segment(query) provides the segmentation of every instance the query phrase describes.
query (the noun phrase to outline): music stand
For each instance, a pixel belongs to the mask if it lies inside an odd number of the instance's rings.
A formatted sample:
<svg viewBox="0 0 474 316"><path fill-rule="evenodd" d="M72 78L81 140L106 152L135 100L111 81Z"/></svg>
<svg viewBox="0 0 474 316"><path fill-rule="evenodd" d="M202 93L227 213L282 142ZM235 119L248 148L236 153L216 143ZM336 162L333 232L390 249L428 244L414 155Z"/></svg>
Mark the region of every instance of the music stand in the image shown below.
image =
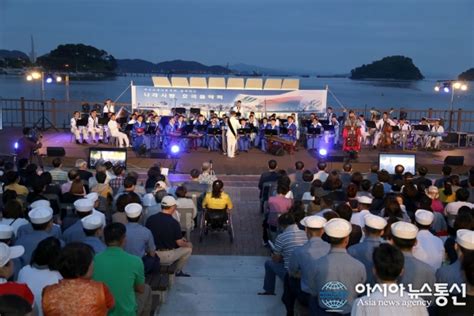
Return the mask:
<svg viewBox="0 0 474 316"><path fill-rule="evenodd" d="M325 125L330 125L329 122L329 120L327 119L321 119L320 118L319 123L324 126Z"/></svg>
<svg viewBox="0 0 474 316"><path fill-rule="evenodd" d="M198 125L196 128L197 131L200 132L205 132L207 129L207 125Z"/></svg>
<svg viewBox="0 0 474 316"><path fill-rule="evenodd" d="M184 135L191 134L193 132L194 126L195 125L186 125L183 130L182 134Z"/></svg>
<svg viewBox="0 0 474 316"><path fill-rule="evenodd" d="M315 127L317 128L309 128L308 130L308 134L315 135L320 135L321 133L321 128L319 127Z"/></svg>
<svg viewBox="0 0 474 316"><path fill-rule="evenodd" d="M335 128L334 125L323 125L323 128L325 132L335 132Z"/></svg>
<svg viewBox="0 0 474 316"><path fill-rule="evenodd" d="M107 125L107 124L110 119L107 117L102 117L98 119L98 124L101 125Z"/></svg>
<svg viewBox="0 0 474 316"><path fill-rule="evenodd" d="M429 127L428 125L418 124L419 125L414 125L413 128L414 130L419 131L429 131Z"/></svg>
<svg viewBox="0 0 474 316"><path fill-rule="evenodd" d="M278 130L274 129L265 129L265 136L277 136L278 134Z"/></svg>
<svg viewBox="0 0 474 316"><path fill-rule="evenodd" d="M128 132L132 130L134 125L135 124L127 124L126 128L125 129L126 132Z"/></svg>
<svg viewBox="0 0 474 316"><path fill-rule="evenodd" d="M209 128L207 131L208 134L215 135L219 135L221 131L220 128Z"/></svg>
<svg viewBox="0 0 474 316"><path fill-rule="evenodd" d="M288 128L284 127L280 127L280 134L284 134L284 135L288 134Z"/></svg>
<svg viewBox="0 0 474 316"><path fill-rule="evenodd" d="M76 121L76 123L77 126L85 126L83 127L87 126L88 121L87 118L82 118Z"/></svg>
<svg viewBox="0 0 474 316"><path fill-rule="evenodd" d="M392 126L392 130L393 132L397 132L400 131L400 127L398 126Z"/></svg>
<svg viewBox="0 0 474 316"><path fill-rule="evenodd" d="M366 121L366 124L367 128L376 128L376 123L373 121Z"/></svg>
<svg viewBox="0 0 474 316"><path fill-rule="evenodd" d="M148 125L146 129L145 134L149 135L153 135L156 134L157 126L152 126L151 124L149 125Z"/></svg>

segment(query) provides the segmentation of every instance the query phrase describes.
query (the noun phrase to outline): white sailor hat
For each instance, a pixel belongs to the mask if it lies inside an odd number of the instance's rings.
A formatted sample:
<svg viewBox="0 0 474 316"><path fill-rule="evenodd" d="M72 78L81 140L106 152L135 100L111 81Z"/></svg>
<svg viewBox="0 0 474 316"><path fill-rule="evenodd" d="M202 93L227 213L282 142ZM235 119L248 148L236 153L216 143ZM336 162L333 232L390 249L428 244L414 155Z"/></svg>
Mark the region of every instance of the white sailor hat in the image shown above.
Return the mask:
<svg viewBox="0 0 474 316"><path fill-rule="evenodd" d="M30 208L33 209L39 207L49 207L51 206L49 201L47 200L37 200L30 204Z"/></svg>
<svg viewBox="0 0 474 316"><path fill-rule="evenodd" d="M77 212L89 212L93 210L94 205L94 201L90 200L92 199L83 198L83 199L76 200L73 204Z"/></svg>
<svg viewBox="0 0 474 316"><path fill-rule="evenodd" d="M48 222L52 219L53 215L53 210L49 207L39 207L31 210L28 214L30 220L32 224L43 224Z"/></svg>
<svg viewBox="0 0 474 316"><path fill-rule="evenodd" d="M313 216L308 216L303 218L300 222L301 225L308 228L318 229L323 228L327 221L325 218L317 215L311 215Z"/></svg>
<svg viewBox="0 0 474 316"><path fill-rule="evenodd" d="M371 214L367 214L364 218L365 224L365 226L369 227L373 229L381 230L384 229L387 224L387 221L382 217L375 215Z"/></svg>
<svg viewBox="0 0 474 316"><path fill-rule="evenodd" d="M14 259L22 256L24 252L24 247L20 245L18 246L14 246L10 247L6 244L4 243L0 243L0 267L4 267L11 259Z"/></svg>
<svg viewBox="0 0 474 316"><path fill-rule="evenodd" d="M427 226L432 224L432 223L434 220L434 216L433 212L422 209L418 209L415 213L415 219L418 224Z"/></svg>
<svg viewBox="0 0 474 316"><path fill-rule="evenodd" d="M170 207L176 205L177 203L174 197L168 195L163 198L161 202L161 205L165 207Z"/></svg>
<svg viewBox="0 0 474 316"><path fill-rule="evenodd" d="M459 229L456 234L456 240L457 244L463 248L470 250L474 250L474 232L473 230L463 229Z"/></svg>
<svg viewBox="0 0 474 316"><path fill-rule="evenodd" d="M99 215L95 214L91 214L91 215L86 216L83 218L81 220L83 228L89 230L94 230L99 228L102 227L103 223L101 218Z"/></svg>
<svg viewBox="0 0 474 316"><path fill-rule="evenodd" d="M99 196L97 192L92 192L88 194L85 197L85 198L93 201L94 202L96 202L98 200Z"/></svg>
<svg viewBox="0 0 474 316"><path fill-rule="evenodd" d="M416 239L418 231L418 229L415 225L403 221L399 221L394 223L391 225L391 231L392 235L398 238L403 239L409 240Z"/></svg>
<svg viewBox="0 0 474 316"><path fill-rule="evenodd" d="M324 225L324 230L327 235L334 238L344 238L350 235L351 231L352 231L352 227L351 223L344 219L340 218L334 218L330 220Z"/></svg>
<svg viewBox="0 0 474 316"><path fill-rule="evenodd" d="M13 235L13 230L12 226L8 225L0 224L0 239L3 240L11 239Z"/></svg>
<svg viewBox="0 0 474 316"><path fill-rule="evenodd" d="M143 209L141 205L137 203L131 203L127 205L126 204L125 210L126 216L130 218L136 218L140 216L142 212L142 208Z"/></svg>
<svg viewBox="0 0 474 316"><path fill-rule="evenodd" d="M372 200L373 201L370 197L366 196L359 196L357 199L358 203L365 204L372 204Z"/></svg>

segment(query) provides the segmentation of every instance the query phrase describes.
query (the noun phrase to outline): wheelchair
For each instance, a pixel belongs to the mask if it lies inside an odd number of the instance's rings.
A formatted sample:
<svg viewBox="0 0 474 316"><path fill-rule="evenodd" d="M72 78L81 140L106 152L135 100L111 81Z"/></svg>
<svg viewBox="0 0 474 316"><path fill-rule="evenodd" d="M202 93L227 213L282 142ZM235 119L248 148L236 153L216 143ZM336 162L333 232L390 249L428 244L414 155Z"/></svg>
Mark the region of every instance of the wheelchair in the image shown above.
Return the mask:
<svg viewBox="0 0 474 316"><path fill-rule="evenodd" d="M232 221L232 215L227 212L227 209L222 210L210 209L204 209L200 219L199 227L200 229L199 242L203 241L204 236L207 236L209 232L226 232L229 234L230 242L233 243L234 239L234 231Z"/></svg>

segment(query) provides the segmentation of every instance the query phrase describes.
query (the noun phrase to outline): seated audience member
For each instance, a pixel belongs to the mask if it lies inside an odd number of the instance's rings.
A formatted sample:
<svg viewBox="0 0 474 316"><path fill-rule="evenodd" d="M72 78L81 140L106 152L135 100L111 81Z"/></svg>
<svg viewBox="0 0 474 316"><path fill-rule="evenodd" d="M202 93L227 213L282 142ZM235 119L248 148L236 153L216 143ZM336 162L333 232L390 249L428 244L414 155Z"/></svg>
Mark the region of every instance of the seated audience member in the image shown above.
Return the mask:
<svg viewBox="0 0 474 316"><path fill-rule="evenodd" d="M318 168L318 170L316 174L314 174L314 176L313 180L319 180L323 183L325 182L329 175L326 171L327 167L327 164L324 162L318 162L317 166Z"/></svg>
<svg viewBox="0 0 474 316"><path fill-rule="evenodd" d="M151 216L157 213L161 212L161 202L164 197L168 195L167 191L163 189L159 188L154 193L150 193L146 194L143 198L143 205L145 209L144 212L143 222L146 223L147 219Z"/></svg>
<svg viewBox="0 0 474 316"><path fill-rule="evenodd" d="M199 183L208 185L210 187L217 179L212 169L212 163L210 162L205 162L202 164L201 173L198 179Z"/></svg>
<svg viewBox="0 0 474 316"><path fill-rule="evenodd" d="M308 215L312 215L316 214L320 212L322 208L321 207L321 198L315 195L313 196L315 189L314 191L314 187L312 187L311 190L311 194L313 199L309 202L307 209L307 213Z"/></svg>
<svg viewBox="0 0 474 316"><path fill-rule="evenodd" d="M291 183L300 182L302 182L303 181L302 176L303 176L304 162L300 161L296 161L298 162L295 162L295 172L289 175L289 177L291 181Z"/></svg>
<svg viewBox="0 0 474 316"><path fill-rule="evenodd" d="M404 273L403 273L399 282L405 286L411 285L413 289L418 291L427 283L432 290L435 282L435 270L429 265L414 257L413 252L413 247L416 245L417 241L418 228L414 225L410 223L400 221L392 224L390 228L392 236L391 239L393 244L402 251L405 259ZM426 300L430 297L429 296L422 297Z"/></svg>
<svg viewBox="0 0 474 316"><path fill-rule="evenodd" d="M401 221L410 222L410 218L407 213L403 209L397 199L398 198L387 198L386 205L385 207L380 214L380 216L385 217L387 220L393 218Z"/></svg>
<svg viewBox="0 0 474 316"><path fill-rule="evenodd" d="M127 218L126 231L126 243L124 249L131 254L142 258L144 264L145 274L151 274L149 273L159 272L160 266L160 260L156 253L156 248L152 234L150 230L139 223L141 219L143 207L137 203L130 203L125 208L125 213Z"/></svg>
<svg viewBox="0 0 474 316"><path fill-rule="evenodd" d="M44 315L106 315L111 310L115 303L114 297L105 284L91 279L94 269L93 261L94 255L92 250L89 246L82 243L73 243L66 245L61 251L57 263L57 268L63 279L57 284L46 286L43 291L42 304Z"/></svg>
<svg viewBox="0 0 474 316"><path fill-rule="evenodd" d="M277 188L277 196L271 196L268 200L267 206L264 211L263 232L263 240L264 244L267 243L269 238L268 233L270 234L271 240L274 240L278 231L278 217L283 214L288 212L292 205L292 200L287 198L286 195L289 191L289 186L278 179Z"/></svg>
<svg viewBox="0 0 474 316"><path fill-rule="evenodd" d="M343 188L347 188L348 186L351 182L352 172L353 172L352 165L351 163L345 163L343 166L343 170L340 175L340 178L342 182L343 186Z"/></svg>
<svg viewBox="0 0 474 316"><path fill-rule="evenodd" d="M196 217L197 213L197 208L192 199L186 197L187 192L186 187L182 186L178 186L180 187L177 187L175 192L177 199L176 198L177 204L177 208L180 209L185 209L185 208L189 209L193 209L192 217L193 219Z"/></svg>
<svg viewBox="0 0 474 316"><path fill-rule="evenodd" d="M288 271L290 259L294 251L297 247L301 246L307 242L307 237L305 232L299 229L295 222L293 215L288 213L284 213L278 219L278 225L283 232L276 237L274 248L272 251L272 259L265 261L265 275L263 288L264 292L257 293L260 295L275 295L275 285L277 275L283 282Z"/></svg>
<svg viewBox="0 0 474 316"><path fill-rule="evenodd" d="M370 213L369 209L372 202L372 198L365 196L361 196L356 199L357 203L356 202L357 208L352 208L353 211L350 222L357 225L361 227L364 227L364 218Z"/></svg>
<svg viewBox="0 0 474 316"><path fill-rule="evenodd" d="M50 170L50 173L54 182L63 182L67 181L68 177L66 171L62 169L63 165L62 164L61 158L54 158L52 162L53 169Z"/></svg>
<svg viewBox="0 0 474 316"><path fill-rule="evenodd" d="M342 189L342 182L339 177L336 171L332 171L329 175L326 180L323 184L323 188L328 191L328 196L334 201L336 201L341 202L346 200L346 195L344 191Z"/></svg>
<svg viewBox="0 0 474 316"><path fill-rule="evenodd" d="M102 163L100 162L96 164L95 169L96 174L100 172L103 172L107 174L107 170L106 166ZM93 176L89 178L88 183L88 187L90 188L94 187L97 183L96 178ZM107 183L111 180L107 175L106 181Z"/></svg>
<svg viewBox="0 0 474 316"><path fill-rule="evenodd" d="M72 182L69 191L62 194L61 198L61 202L64 203L71 204L75 202L76 200L84 198L86 190L85 189L81 179L79 178L75 178Z"/></svg>
<svg viewBox="0 0 474 316"><path fill-rule="evenodd" d="M68 181L62 184L61 185L61 193L63 194L69 192L71 189L72 184L74 181L75 180L81 180L81 184L83 183L81 178L80 177L77 169L72 169L68 171L67 175L68 177ZM84 187L84 189L83 191L85 196L86 192L85 188Z"/></svg>
<svg viewBox="0 0 474 316"><path fill-rule="evenodd" d="M372 199L373 197L371 193L372 182L371 184L370 180L364 179L363 179L361 182L360 186L360 190L357 193L356 197L364 196L368 197Z"/></svg>
<svg viewBox="0 0 474 316"><path fill-rule="evenodd" d="M263 184L267 182L276 182L280 177L280 176L277 171L277 167L278 167L277 161L272 159L268 161L268 166L269 170L261 174L258 185L258 187L260 191L260 198L262 194Z"/></svg>
<svg viewBox="0 0 474 316"><path fill-rule="evenodd" d="M422 185L426 188L430 188L428 187L432 186L432 180L426 178L427 173L428 175L428 170L425 166L421 166L417 169L419 177L418 175L418 177L414 179L414 183L418 186L418 185Z"/></svg>
<svg viewBox="0 0 474 316"><path fill-rule="evenodd" d="M474 204L469 202L467 202L469 198L469 192L466 188L462 188L458 190L457 190L455 194L456 196L456 201L451 202L447 204L444 211L444 215L446 216L448 221L448 226L453 227L454 220L456 216L458 213L459 208L466 206L470 208L474 208Z"/></svg>
<svg viewBox="0 0 474 316"><path fill-rule="evenodd" d="M313 270L313 262L320 258L328 253L330 249L330 245L321 239L324 232L324 224L328 221L324 218L317 215L312 215L302 219L300 223L305 229L308 240L305 244L300 247L296 247L290 258L288 269L288 280L285 280L285 289L286 295L284 294L285 299L283 300L287 309L287 314L292 314L296 298L302 306L308 307L308 302L310 295L308 285L312 277L311 274Z"/></svg>
<svg viewBox="0 0 474 316"><path fill-rule="evenodd" d="M14 246L10 247L4 243L0 242L0 280L3 282L0 282L0 297L7 295L15 295L20 297L28 302L30 306L33 306L34 300L34 296L30 288L25 284L15 282L11 282L7 281L13 276L14 270L14 264L13 259L18 258L22 256L24 252L24 247L20 245L21 246Z"/></svg>
<svg viewBox="0 0 474 316"><path fill-rule="evenodd" d="M17 172L13 171L8 171L5 175L5 181L3 191L11 190L16 192L18 194L17 195L25 197L25 199L29 192L29 191L26 186L24 186L19 184L20 180L20 177L19 177Z"/></svg>
<svg viewBox="0 0 474 316"><path fill-rule="evenodd" d="M463 272L462 268L464 259L468 255L474 253L474 231L466 229L459 229L456 233L456 243L455 247L457 252L459 253L459 256L455 262L449 265L443 266L437 270L436 275L436 282L448 284L448 289L455 284L459 286L466 282L466 276Z"/></svg>
<svg viewBox="0 0 474 316"><path fill-rule="evenodd" d="M320 258L313 263L314 270L309 284L308 284L311 296L309 300L310 315L318 315L325 312L326 307L321 301L320 293L323 287L330 281L339 281L347 287L347 295L346 297L347 303L341 307L343 313L349 313L357 294L355 290L356 285L366 281L366 271L363 264L348 254L346 250L349 242L349 236L352 228L351 224L347 220L340 218L333 218L324 225L324 231L327 236L331 248L328 254Z"/></svg>
<svg viewBox="0 0 474 316"><path fill-rule="evenodd" d="M413 256L418 259L430 265L435 271L440 268L444 259L445 255L444 245L441 239L430 232L434 219L435 218L433 212L426 210L420 209L415 212L415 223L419 230L416 237L417 243L413 249Z"/></svg>
<svg viewBox="0 0 474 316"><path fill-rule="evenodd" d="M431 199L431 208L433 212L444 213L444 207L442 203L439 199L439 189L435 186L429 186L425 191L427 196Z"/></svg>
<svg viewBox="0 0 474 316"><path fill-rule="evenodd" d="M385 194L383 184L379 182L378 182L373 185L371 192L371 196L372 194L373 198L370 210L372 214L379 215L384 207L384 198Z"/></svg>
<svg viewBox="0 0 474 316"><path fill-rule="evenodd" d="M439 188L441 188L443 187L445 182L448 181L451 175L452 169L450 166L446 165L445 164L442 168L442 177L438 179L434 182L434 185Z"/></svg>
<svg viewBox="0 0 474 316"><path fill-rule="evenodd" d="M456 191L454 190L453 185L450 178L445 181L444 182L443 187L439 189L439 200L444 204L448 204L448 203L456 201Z"/></svg>
<svg viewBox="0 0 474 316"><path fill-rule="evenodd" d="M145 186L146 192L150 192L155 188L155 184L159 181L160 181L161 175L161 168L157 165L151 166L147 173L147 179L145 183Z"/></svg>
<svg viewBox="0 0 474 316"><path fill-rule="evenodd" d="M227 212L231 212L233 208L232 202L228 194L224 192L224 183L220 180L215 180L212 185L212 192L206 194L203 201L202 205L204 209L221 210L227 210Z"/></svg>
<svg viewBox="0 0 474 316"><path fill-rule="evenodd" d="M107 249L94 257L94 266L93 279L97 281L104 282L110 289L116 301L115 306L108 315L150 315L151 309L151 289L145 282L144 266L141 258L130 254L124 251L126 239L126 230L125 225L118 223L113 223L106 226L104 230L104 238L107 245Z"/></svg>
<svg viewBox="0 0 474 316"><path fill-rule="evenodd" d="M313 179L313 174L310 170L305 170L303 173L301 178L297 181L293 182L290 187L291 191L293 192L293 196L295 200L301 200L303 197L304 193L309 192L311 188Z"/></svg>
<svg viewBox="0 0 474 316"><path fill-rule="evenodd" d="M24 214L22 204L18 200L14 199L7 202L4 206L2 213L2 219L0 220L0 224L12 226L15 237L17 234L18 228L24 225L28 225L30 223L24 218Z"/></svg>
<svg viewBox="0 0 474 316"><path fill-rule="evenodd" d="M392 315L417 316L428 315L427 309L421 298L413 299L407 295L402 296L398 293L378 291L374 291L368 296L364 296L354 301L352 308L351 315L357 316L366 315L384 315L388 314ZM377 283L389 286L397 283L399 276L403 274L405 261L403 254L399 249L389 244L382 244L374 248L372 259L374 267L374 271ZM368 301L377 303L370 307L369 304L363 304Z"/></svg>
<svg viewBox="0 0 474 316"><path fill-rule="evenodd" d="M470 214L471 210L466 208L461 208L458 213L455 220L453 225L453 229L449 233L448 238L445 240L444 245L445 251L450 264L454 263L458 258L458 256L455 244L456 244L456 235L457 231L461 229L474 230L474 217ZM463 210L466 209L466 212Z"/></svg>
<svg viewBox="0 0 474 316"><path fill-rule="evenodd" d="M74 202L75 214L75 218L70 220L68 228L64 229L63 240L67 243L76 242L80 242L86 237L81 220L82 219L89 215L94 214L100 217L102 222L102 226L105 226L106 221L104 214L99 212L94 209L94 202L90 199L84 198ZM62 223L65 224L66 220Z"/></svg>
<svg viewBox="0 0 474 316"><path fill-rule="evenodd" d="M354 224L351 223L352 228L350 233L349 236L349 240L348 247L349 247L355 244L359 243L362 237L362 230L361 226ZM351 207L346 204L340 204L335 210L335 211L339 216L339 217L348 221L349 222L351 222L352 212L352 211Z"/></svg>
<svg viewBox="0 0 474 316"><path fill-rule="evenodd" d="M36 178L36 179L32 181L31 186L32 191L30 191L26 198L26 201L31 204L32 203L39 200L47 200L47 198L43 195L45 187L45 185L41 180L40 178Z"/></svg>
<svg viewBox="0 0 474 316"><path fill-rule="evenodd" d="M199 170L193 168L190 172L190 177L191 179L183 183L183 186L185 186L188 192L205 192L207 191L209 186L205 183L200 183L199 178L200 174Z"/></svg>
<svg viewBox="0 0 474 316"><path fill-rule="evenodd" d="M106 169L105 173L106 173L107 178L108 182L113 179L115 178L115 176L113 172L113 166L112 162L108 161L107 160L104 164L104 165Z"/></svg>
<svg viewBox="0 0 474 316"><path fill-rule="evenodd" d="M96 192L100 195L98 196L105 198L109 203L112 201L113 197L113 191L109 184L105 182L106 178L106 174L104 173L97 173L96 175L96 179L97 183L95 186L90 188L91 193L92 192Z"/></svg>
<svg viewBox="0 0 474 316"><path fill-rule="evenodd" d="M139 177L138 173L137 173L133 171L129 171L127 177L132 177L135 181L134 182L134 189L133 191L139 195L141 197L146 194L146 191L144 186L143 185L138 183L138 179Z"/></svg>
<svg viewBox="0 0 474 316"><path fill-rule="evenodd" d="M372 256L373 250L381 244L382 240L382 235L384 234L384 230L388 222L383 218L379 216L371 214L367 214L363 219L364 223L363 227L364 237L363 241L357 244L351 246L346 250L350 255L364 264L366 271L367 279L367 283L372 285L376 283L376 280L373 271L373 265Z"/></svg>
<svg viewBox="0 0 474 316"><path fill-rule="evenodd" d="M83 181L88 182L89 178L93 177L93 174L89 171L88 170L86 161L82 159L78 159L75 163L75 168L77 169L79 176Z"/></svg>
<svg viewBox="0 0 474 316"><path fill-rule="evenodd" d="M34 251L32 257L31 262L20 270L18 277L18 282L26 284L34 294L34 310L36 315L43 315L41 303L42 301L42 291L46 286L58 283L62 278L61 274L57 271L56 263L61 249L61 243L56 237L48 237L40 242Z"/></svg>
<svg viewBox="0 0 474 316"><path fill-rule="evenodd" d="M122 187L124 182L125 174L125 169L122 165L117 165L113 167L113 171L115 176L115 178L110 180L109 184L113 191L113 195L115 196Z"/></svg>
<svg viewBox="0 0 474 316"><path fill-rule="evenodd" d="M161 202L162 211L149 217L146 223L146 227L152 232L157 250L156 253L159 256L161 264L171 264L178 260L176 276L190 276L182 271L182 270L192 253L192 244L182 237L180 224L172 217L176 210L176 200L171 196L165 196Z"/></svg>
<svg viewBox="0 0 474 316"><path fill-rule="evenodd" d="M374 164L372 165L371 166L370 171L367 175L366 173L365 179L369 180L372 184L373 184L378 182L378 178L379 166L378 164Z"/></svg>
<svg viewBox="0 0 474 316"><path fill-rule="evenodd" d="M61 187L56 184L52 183L52 177L50 173L48 172L43 172L40 176L41 181L45 184L44 194L50 194L55 195L59 198L60 198L62 193L61 188Z"/></svg>
<svg viewBox="0 0 474 316"><path fill-rule="evenodd" d="M117 198L115 203L116 207L116 211L112 214L112 222L115 223L121 223L125 225L128 223L125 212L125 207L129 204L133 202L131 202L132 198L129 193L122 193ZM139 198L137 202L140 202Z"/></svg>
<svg viewBox="0 0 474 316"><path fill-rule="evenodd" d="M89 245L93 249L95 254L99 254L106 249L106 246L102 240L103 230L102 231L103 225L102 218L96 214L90 214L90 215L83 217L80 221L82 225L85 236L81 241L83 243Z"/></svg>

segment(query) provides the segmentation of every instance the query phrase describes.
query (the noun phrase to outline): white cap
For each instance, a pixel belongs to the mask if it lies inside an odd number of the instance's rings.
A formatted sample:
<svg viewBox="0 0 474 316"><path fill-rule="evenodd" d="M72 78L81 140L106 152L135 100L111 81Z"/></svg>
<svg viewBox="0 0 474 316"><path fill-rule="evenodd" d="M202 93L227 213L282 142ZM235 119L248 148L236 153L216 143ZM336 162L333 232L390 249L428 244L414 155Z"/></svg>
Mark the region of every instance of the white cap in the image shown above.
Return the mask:
<svg viewBox="0 0 474 316"><path fill-rule="evenodd" d="M130 218L136 218L140 216L142 212L142 208L143 209L141 205L137 203L131 203L127 205L126 204L125 210L126 216Z"/></svg>
<svg viewBox="0 0 474 316"><path fill-rule="evenodd" d="M97 192L92 192L88 194L85 197L85 198L93 201L94 202L98 200L99 196Z"/></svg>
<svg viewBox="0 0 474 316"><path fill-rule="evenodd" d="M20 257L24 254L24 247L22 246L14 246L10 247L6 244L4 243L0 243L0 267L3 267L12 259Z"/></svg>
<svg viewBox="0 0 474 316"><path fill-rule="evenodd" d="M2 240L11 239L13 235L13 230L12 226L8 225L0 224L0 239Z"/></svg>
<svg viewBox="0 0 474 316"><path fill-rule="evenodd" d="M161 204L162 206L167 207L173 206L177 204L175 198L172 196L168 196L170 195L166 196L162 199Z"/></svg>
<svg viewBox="0 0 474 316"><path fill-rule="evenodd" d="M456 240L457 244L463 248L470 250L474 250L474 232L473 230L463 229L459 229L456 234L457 235Z"/></svg>
<svg viewBox="0 0 474 316"><path fill-rule="evenodd" d="M387 221L382 217L375 215L371 214L367 214L364 218L365 224L365 226L369 227L373 229L381 230L384 229L387 224Z"/></svg>
<svg viewBox="0 0 474 316"><path fill-rule="evenodd" d="M370 197L366 196L359 196L357 199L358 203L365 204L372 204L372 199Z"/></svg>
<svg viewBox="0 0 474 316"><path fill-rule="evenodd" d="M147 207L156 205L157 203L154 194L150 193L148 193L143 196L142 201L143 206Z"/></svg>
<svg viewBox="0 0 474 316"><path fill-rule="evenodd" d="M29 217L32 224L43 224L48 222L52 219L53 215L53 210L49 207L39 207L31 210L28 214Z"/></svg>
<svg viewBox="0 0 474 316"><path fill-rule="evenodd" d="M77 212L88 212L92 211L94 206L94 202L92 200L85 198L77 200L73 203L73 204Z"/></svg>
<svg viewBox="0 0 474 316"><path fill-rule="evenodd" d="M394 223L391 226L391 231L392 235L398 238L407 240L416 239L418 231L418 229L415 225L403 221L399 221Z"/></svg>
<svg viewBox="0 0 474 316"><path fill-rule="evenodd" d="M91 215L86 216L83 218L81 220L83 228L89 230L94 230L99 228L102 227L103 224L102 219L99 215L95 214L91 214Z"/></svg>
<svg viewBox="0 0 474 316"><path fill-rule="evenodd" d="M33 209L39 207L49 207L51 206L49 201L47 200L38 200L30 204L30 208Z"/></svg>
<svg viewBox="0 0 474 316"><path fill-rule="evenodd" d="M304 226L304 227L318 229L323 228L327 221L325 218L317 215L311 215L313 216L308 216L303 218L300 222L300 224Z"/></svg>
<svg viewBox="0 0 474 316"><path fill-rule="evenodd" d="M432 224L432 223L434 220L434 216L433 212L422 209L418 209L415 213L415 219L418 224L427 226Z"/></svg>
<svg viewBox="0 0 474 316"><path fill-rule="evenodd" d="M324 230L327 235L334 238L344 238L350 235L351 231L352 231L352 227L351 223L344 219L340 218L333 218L324 225Z"/></svg>

